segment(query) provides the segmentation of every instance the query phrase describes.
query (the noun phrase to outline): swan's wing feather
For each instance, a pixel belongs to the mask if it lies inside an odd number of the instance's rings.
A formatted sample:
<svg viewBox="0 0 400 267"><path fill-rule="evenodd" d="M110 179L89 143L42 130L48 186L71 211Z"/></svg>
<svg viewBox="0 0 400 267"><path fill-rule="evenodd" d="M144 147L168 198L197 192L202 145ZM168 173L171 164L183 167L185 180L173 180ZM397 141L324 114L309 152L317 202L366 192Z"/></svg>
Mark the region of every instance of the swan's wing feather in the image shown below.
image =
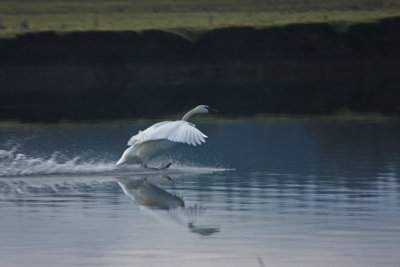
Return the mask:
<svg viewBox="0 0 400 267"><path fill-rule="evenodd" d="M197 145L201 145L201 141L200 138L201 134L200 136L198 135L194 135L194 138Z"/></svg>
<svg viewBox="0 0 400 267"><path fill-rule="evenodd" d="M187 134L186 139L187 140L189 140L191 145L196 146L196 144L194 138L194 132L188 129L186 129Z"/></svg>
<svg viewBox="0 0 400 267"><path fill-rule="evenodd" d="M195 134L194 132L189 130L190 129L186 129L187 135L186 140L190 140L190 144L194 146L197 146Z"/></svg>
<svg viewBox="0 0 400 267"><path fill-rule="evenodd" d="M156 138L157 134L157 129L162 126L171 122L172 121L165 121L163 122L157 123L153 125L142 131L139 131L138 134L135 135L130 138L127 144L129 146L130 146L148 141L153 140L164 139L162 138Z"/></svg>
<svg viewBox="0 0 400 267"><path fill-rule="evenodd" d="M192 124L186 121L165 121L153 125L143 131L141 131L136 135L132 137L128 142L128 145L133 145L144 142L164 139L175 142L182 143L195 146L200 145L205 142L206 135L205 135Z"/></svg>
<svg viewBox="0 0 400 267"><path fill-rule="evenodd" d="M184 143L195 146L198 145L202 145L200 144L205 143L205 139L203 139L208 137L205 135L192 124L185 121L181 121L179 127L175 128L175 130L174 131L186 133L183 135L177 135L177 138L174 140L170 140L177 142Z"/></svg>
<svg viewBox="0 0 400 267"><path fill-rule="evenodd" d="M201 145L202 144L200 140L200 136L202 135L197 135L193 134L192 137L194 141L194 145L196 146L197 145Z"/></svg>

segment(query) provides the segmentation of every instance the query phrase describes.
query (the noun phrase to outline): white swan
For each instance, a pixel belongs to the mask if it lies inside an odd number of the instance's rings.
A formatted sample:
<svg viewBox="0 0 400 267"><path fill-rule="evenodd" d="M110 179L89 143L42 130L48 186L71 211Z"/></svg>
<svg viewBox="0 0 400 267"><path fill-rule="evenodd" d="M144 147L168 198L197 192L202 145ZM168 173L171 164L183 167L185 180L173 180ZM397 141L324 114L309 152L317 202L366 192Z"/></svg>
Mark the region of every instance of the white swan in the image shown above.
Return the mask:
<svg viewBox="0 0 400 267"><path fill-rule="evenodd" d="M188 122L188 119L195 114L204 113L208 113L216 111L205 105L200 105L191 110L183 116L182 120L160 122L153 125L133 136L132 136L128 142L128 147L124 152L116 164L116 165L127 164L141 164L146 167L149 160L159 155L180 143L196 146L206 142L205 139L207 136L197 129L194 124ZM161 169L168 168L172 163L167 163L160 167Z"/></svg>

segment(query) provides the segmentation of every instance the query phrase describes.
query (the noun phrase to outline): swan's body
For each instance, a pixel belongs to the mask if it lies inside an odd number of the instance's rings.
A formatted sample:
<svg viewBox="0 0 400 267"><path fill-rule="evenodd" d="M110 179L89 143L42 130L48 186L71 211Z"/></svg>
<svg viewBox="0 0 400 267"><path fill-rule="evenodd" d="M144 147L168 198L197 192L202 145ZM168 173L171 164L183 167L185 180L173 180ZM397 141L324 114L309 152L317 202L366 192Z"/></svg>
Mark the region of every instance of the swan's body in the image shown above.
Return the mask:
<svg viewBox="0 0 400 267"><path fill-rule="evenodd" d="M209 113L210 108L204 105L200 105L187 113L181 120L175 121L166 121L157 123L153 125L133 136L132 136L128 142L128 148L126 149L116 165L127 164L141 164L146 167L148 161L172 148L178 144L182 143L195 146L200 145L205 142L206 135L196 128L194 124L187 122L188 119L195 114L202 113Z"/></svg>

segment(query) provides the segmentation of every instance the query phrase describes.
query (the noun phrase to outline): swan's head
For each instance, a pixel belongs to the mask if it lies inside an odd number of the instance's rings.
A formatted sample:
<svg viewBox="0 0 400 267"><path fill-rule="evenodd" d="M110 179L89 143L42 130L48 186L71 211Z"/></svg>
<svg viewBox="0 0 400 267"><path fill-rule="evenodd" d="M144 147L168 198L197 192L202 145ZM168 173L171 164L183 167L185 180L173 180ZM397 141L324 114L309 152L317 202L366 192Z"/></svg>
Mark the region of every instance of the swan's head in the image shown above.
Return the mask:
<svg viewBox="0 0 400 267"><path fill-rule="evenodd" d="M196 112L197 113L213 113L218 112L214 109L209 107L210 106L204 105L200 105L198 106L194 109Z"/></svg>
<svg viewBox="0 0 400 267"><path fill-rule="evenodd" d="M191 110L187 113L186 113L182 119L182 120L186 121L190 120L188 119L195 114L204 113L213 113L218 112L214 109L213 109L206 105L200 105L195 108Z"/></svg>

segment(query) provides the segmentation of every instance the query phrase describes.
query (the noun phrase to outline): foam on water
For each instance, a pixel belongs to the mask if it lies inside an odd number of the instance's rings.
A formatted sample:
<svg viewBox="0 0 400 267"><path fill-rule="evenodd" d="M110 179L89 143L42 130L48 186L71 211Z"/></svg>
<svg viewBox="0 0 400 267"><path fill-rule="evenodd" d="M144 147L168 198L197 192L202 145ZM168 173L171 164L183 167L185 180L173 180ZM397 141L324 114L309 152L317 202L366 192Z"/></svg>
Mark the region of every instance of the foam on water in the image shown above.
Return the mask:
<svg viewBox="0 0 400 267"><path fill-rule="evenodd" d="M98 159L94 160L83 160L81 156L76 156L68 159L64 154L57 152L52 153L49 157L39 157L31 156L18 152L18 147L14 147L9 150L0 150L0 177L11 176L19 176L36 175L51 174L94 173L109 172L115 169L114 163L110 161Z"/></svg>
<svg viewBox="0 0 400 267"><path fill-rule="evenodd" d="M144 168L138 165L115 166L115 160L110 159L105 156L101 157L92 158L87 155L68 156L61 152L57 151L48 156L32 156L20 151L18 144L9 149L0 149L0 177L22 177L42 175L59 175L57 174L70 175L91 174L96 175L100 174L105 175L133 174L138 175L148 175L156 173L165 174L189 174L210 173L230 170L225 168L190 165L175 162L169 169L163 170L156 170Z"/></svg>

